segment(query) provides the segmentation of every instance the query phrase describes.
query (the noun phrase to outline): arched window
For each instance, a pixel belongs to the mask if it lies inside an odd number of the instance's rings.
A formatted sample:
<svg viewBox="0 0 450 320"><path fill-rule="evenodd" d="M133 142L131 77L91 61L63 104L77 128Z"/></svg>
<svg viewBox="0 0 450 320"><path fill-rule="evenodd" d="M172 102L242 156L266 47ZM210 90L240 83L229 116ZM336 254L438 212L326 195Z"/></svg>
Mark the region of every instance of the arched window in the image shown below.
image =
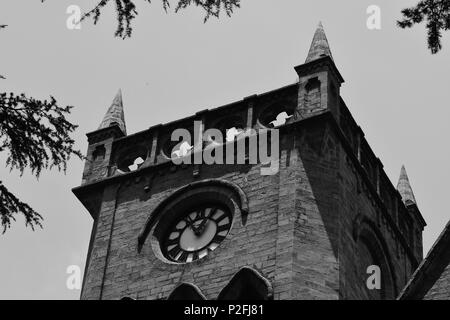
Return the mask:
<svg viewBox="0 0 450 320"><path fill-rule="evenodd" d="M116 157L117 170L121 173L129 172L134 171L140 168L147 158L148 154L147 148L140 146L134 146L132 147L126 148L119 153Z"/></svg>
<svg viewBox="0 0 450 320"><path fill-rule="evenodd" d="M293 115L295 111L296 105L291 102L287 101L280 101L270 105L261 111L258 117L257 121L261 127L270 128L278 127L287 123L292 120Z"/></svg>
<svg viewBox="0 0 450 320"><path fill-rule="evenodd" d="M96 147L93 153L93 159L94 161L103 160L105 156L106 150L104 145L103 144Z"/></svg>
<svg viewBox="0 0 450 320"><path fill-rule="evenodd" d="M269 300L272 296L272 287L270 282L253 269L248 267L243 267L240 271L236 273L227 285L220 293L217 300Z"/></svg>
<svg viewBox="0 0 450 320"><path fill-rule="evenodd" d="M159 156L166 160L171 159L188 156L194 151L195 142L193 141L194 135L194 129L191 127L187 127L185 128L181 126L180 128L173 128L175 129L167 128L168 134L163 135L158 142L159 147ZM174 132L177 130L182 130L186 135L176 137L178 140L173 141L170 132Z"/></svg>
<svg viewBox="0 0 450 320"><path fill-rule="evenodd" d="M357 272L359 280L364 289L365 298L372 300L384 300L395 299L397 292L393 269L387 247L382 236L376 226L368 220L364 219L359 227L359 231L357 234L357 252L356 257L358 268ZM368 273L368 266L377 266L380 270L380 279L381 285L380 289L370 288L367 285L367 280L371 275L373 273Z"/></svg>
<svg viewBox="0 0 450 320"><path fill-rule="evenodd" d="M191 284L187 283L183 283L179 285L172 291L167 300L205 300L204 296L201 292L199 288Z"/></svg>
<svg viewBox="0 0 450 320"><path fill-rule="evenodd" d="M222 141L219 143L224 143L236 140L245 132L246 128L246 120L239 113L238 115L224 116L226 117L221 118L216 121L211 123L210 127L207 129L216 129L220 131L222 135ZM205 146L215 142L210 137L206 137L205 141L206 145Z"/></svg>
<svg viewBox="0 0 450 320"><path fill-rule="evenodd" d="M306 106L307 106L309 110L313 111L316 109L321 107L321 84L320 80L316 77L309 80L305 87L306 92L305 96L305 100L304 102Z"/></svg>

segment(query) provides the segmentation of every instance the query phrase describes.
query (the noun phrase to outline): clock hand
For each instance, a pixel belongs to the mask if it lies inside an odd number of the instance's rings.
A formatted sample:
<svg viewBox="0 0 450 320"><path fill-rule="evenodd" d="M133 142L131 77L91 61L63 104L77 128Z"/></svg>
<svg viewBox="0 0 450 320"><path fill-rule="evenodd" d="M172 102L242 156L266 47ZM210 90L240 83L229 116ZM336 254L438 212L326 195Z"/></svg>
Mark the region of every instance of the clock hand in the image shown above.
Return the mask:
<svg viewBox="0 0 450 320"><path fill-rule="evenodd" d="M202 215L203 219L201 223L198 228L199 232L199 233L203 233L206 225L209 219L209 217L217 211L217 208L212 208L208 213L207 215L204 209L202 212Z"/></svg>
<svg viewBox="0 0 450 320"><path fill-rule="evenodd" d="M198 236L200 236L203 231L203 229L205 222L206 219L205 214L205 209L202 209L196 212L196 219L194 222L188 215L187 218L189 219L190 223L191 230L193 230L195 235ZM200 225L196 224L200 219L203 219Z"/></svg>
<svg viewBox="0 0 450 320"><path fill-rule="evenodd" d="M209 219L207 218L205 218L198 227L197 229L199 234L197 235L200 235L204 231L206 224L207 223Z"/></svg>
<svg viewBox="0 0 450 320"><path fill-rule="evenodd" d="M186 219L187 226L191 228L191 230L195 231L193 232L196 233L197 228L195 226L194 221L189 217L191 216L186 216L185 220Z"/></svg>

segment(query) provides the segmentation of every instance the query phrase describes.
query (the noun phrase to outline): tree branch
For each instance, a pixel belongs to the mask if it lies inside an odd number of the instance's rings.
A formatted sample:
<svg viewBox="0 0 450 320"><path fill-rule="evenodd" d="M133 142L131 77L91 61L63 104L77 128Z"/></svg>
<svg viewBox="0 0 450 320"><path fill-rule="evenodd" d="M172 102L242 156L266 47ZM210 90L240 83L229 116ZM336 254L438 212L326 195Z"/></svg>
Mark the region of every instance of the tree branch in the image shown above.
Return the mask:
<svg viewBox="0 0 450 320"><path fill-rule="evenodd" d="M34 231L36 226L43 228L42 227L42 222L43 218L27 204L22 202L16 197L3 185L2 181L0 181L0 216L2 228L3 228L2 233L4 234L8 228L10 228L12 221L16 221L15 216L19 214L23 215L25 219L25 225L31 227Z"/></svg>
<svg viewBox="0 0 450 320"><path fill-rule="evenodd" d="M59 107L53 97L49 100L42 101L23 95L16 95L12 93L0 93L0 152L7 152L6 167L20 171L21 176L26 168L30 168L32 173L38 178L43 169L50 169L55 167L59 170L66 170L69 159L73 155L83 159L81 152L73 149L74 141L69 135L78 127L72 124L66 119L66 115L70 114L71 106ZM22 202L10 192L0 181L0 218L4 233L15 219L15 215L22 214L25 218L26 224L34 230L35 226L41 226L42 217L27 204Z"/></svg>
<svg viewBox="0 0 450 320"><path fill-rule="evenodd" d="M72 108L71 106L59 107L55 99L51 97L50 101L42 101L27 97L23 94L17 96L12 93L0 93L0 151L8 150L6 161L7 168L19 170L22 175L27 166L37 178L42 170L55 167L59 170L66 170L67 162L73 154L83 160L81 152L73 149L74 141L69 135L78 127L69 122L66 118Z"/></svg>
<svg viewBox="0 0 450 320"><path fill-rule="evenodd" d="M410 28L415 24L421 23L426 19L427 39L428 47L433 55L434 54L438 53L442 48L441 40L442 32L450 29L450 0L422 0L414 7L402 9L403 19L397 21L397 25L401 28Z"/></svg>
<svg viewBox="0 0 450 320"><path fill-rule="evenodd" d="M132 21L139 14L134 0L100 0L95 7L81 16L80 22L88 18L92 18L95 25L98 22L103 8L110 2L114 3L117 15L117 28L114 36L120 37L123 39L131 37L133 29L132 26ZM240 7L240 0L178 0L175 12L179 12L181 10L193 5L202 9L205 12L204 23L212 16L219 18L221 10L224 10L228 17L231 15L235 9ZM163 9L167 12L170 7L170 0L161 0L162 2ZM150 4L152 0L142 0Z"/></svg>

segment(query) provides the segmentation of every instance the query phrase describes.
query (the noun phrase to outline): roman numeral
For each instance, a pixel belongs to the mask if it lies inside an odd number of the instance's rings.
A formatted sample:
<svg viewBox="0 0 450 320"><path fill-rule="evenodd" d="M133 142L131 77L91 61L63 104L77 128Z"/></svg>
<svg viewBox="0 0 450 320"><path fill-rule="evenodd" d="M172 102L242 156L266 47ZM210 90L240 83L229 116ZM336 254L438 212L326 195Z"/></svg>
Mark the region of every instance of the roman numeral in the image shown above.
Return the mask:
<svg viewBox="0 0 450 320"><path fill-rule="evenodd" d="M201 219L205 217L205 212L206 208L204 208L197 211L197 219Z"/></svg>
<svg viewBox="0 0 450 320"><path fill-rule="evenodd" d="M199 252L194 252L193 255L193 260L191 261L194 261L198 259L199 258L198 253Z"/></svg>
<svg viewBox="0 0 450 320"><path fill-rule="evenodd" d="M225 239L225 236L217 234L216 234L213 239L214 242L219 243Z"/></svg>
<svg viewBox="0 0 450 320"><path fill-rule="evenodd" d="M177 237L178 238L170 239L167 241L166 246L169 246L174 245L179 243L179 238Z"/></svg>
<svg viewBox="0 0 450 320"><path fill-rule="evenodd" d="M219 233L223 231L227 231L229 228L229 224L223 224L225 225L218 226L217 231L217 233Z"/></svg>
<svg viewBox="0 0 450 320"><path fill-rule="evenodd" d="M168 254L174 259L175 259L177 255L178 255L181 250L182 249L178 246L176 246L176 247L169 251Z"/></svg>
<svg viewBox="0 0 450 320"><path fill-rule="evenodd" d="M211 217L212 216L217 212L218 208L214 207L212 207L207 217Z"/></svg>
<svg viewBox="0 0 450 320"><path fill-rule="evenodd" d="M186 261L189 254L188 252L184 251L183 251L181 255L178 259L180 261L184 261L184 262Z"/></svg>
<svg viewBox="0 0 450 320"><path fill-rule="evenodd" d="M222 220L227 216L226 213L222 211L220 215L216 218L215 219L216 222L218 222Z"/></svg>

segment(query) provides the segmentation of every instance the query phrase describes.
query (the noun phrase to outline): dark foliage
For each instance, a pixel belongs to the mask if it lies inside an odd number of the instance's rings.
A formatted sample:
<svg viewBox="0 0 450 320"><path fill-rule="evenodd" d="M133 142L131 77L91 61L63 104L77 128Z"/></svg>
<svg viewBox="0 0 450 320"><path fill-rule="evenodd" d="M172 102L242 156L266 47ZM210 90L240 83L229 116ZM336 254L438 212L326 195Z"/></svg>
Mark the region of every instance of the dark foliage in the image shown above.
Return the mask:
<svg viewBox="0 0 450 320"><path fill-rule="evenodd" d="M25 217L26 225L31 227L34 231L35 226L38 226L42 228L42 216L31 208L30 206L22 202L16 197L3 185L2 181L0 181L0 212L1 224L3 228L3 234L10 226L12 221L16 221L15 216L20 213Z"/></svg>
<svg viewBox="0 0 450 320"><path fill-rule="evenodd" d="M111 2L115 5L117 16L117 28L115 34L116 37L126 38L131 36L132 32L132 20L139 14L135 4L136 0L97 0L98 2L96 6L82 16L81 20L92 17L95 25L97 23L100 17L102 8ZM202 9L205 13L204 21L206 22L211 16L218 18L223 10L229 17L233 12L233 10L240 7L240 0L176 0L177 4L175 8L175 13L192 5ZM167 12L170 7L170 0L161 0L163 9ZM151 3L151 0L143 0L144 2Z"/></svg>
<svg viewBox="0 0 450 320"><path fill-rule="evenodd" d="M450 0L421 0L415 7L403 9L402 12L403 16L403 20L397 21L398 26L402 28L409 28L416 24L422 23L425 19L428 36L428 47L434 55L442 49L441 41L442 31L450 30Z"/></svg>
<svg viewBox="0 0 450 320"><path fill-rule="evenodd" d="M12 170L18 170L22 175L27 167L38 178L43 169L56 168L65 172L68 160L73 155L83 159L81 152L73 149L74 141L69 135L78 127L72 124L66 119L66 115L70 114L71 106L59 107L55 99L51 96L49 101L42 101L29 97L24 94L18 95L11 93L0 93L0 152L6 152L6 166ZM22 202L16 197L0 182L0 210L1 224L4 232L10 227L11 221L15 220L15 215L20 213L25 217L26 225L32 227L41 226L42 217L28 205Z"/></svg>

